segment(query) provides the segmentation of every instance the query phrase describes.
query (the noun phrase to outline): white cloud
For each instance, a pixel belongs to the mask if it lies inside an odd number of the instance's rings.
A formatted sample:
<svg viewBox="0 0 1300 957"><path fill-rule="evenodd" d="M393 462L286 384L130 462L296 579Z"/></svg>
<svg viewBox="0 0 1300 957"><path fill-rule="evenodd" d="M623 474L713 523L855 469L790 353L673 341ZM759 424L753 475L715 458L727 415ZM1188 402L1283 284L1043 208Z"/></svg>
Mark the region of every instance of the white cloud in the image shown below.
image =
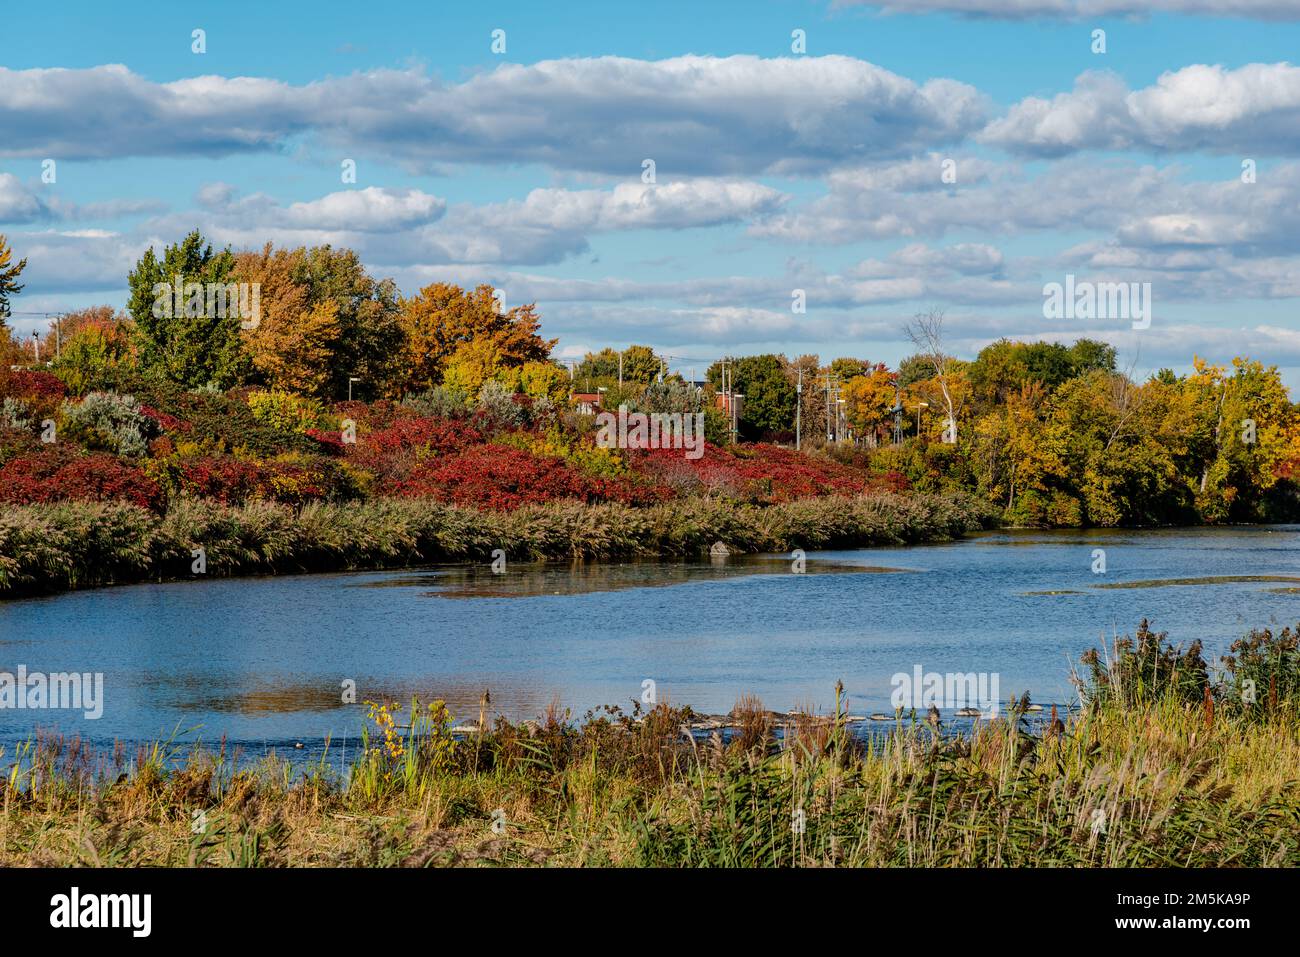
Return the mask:
<svg viewBox="0 0 1300 957"><path fill-rule="evenodd" d="M639 175L644 158L655 159L661 177L818 171L863 158L905 155L938 143L960 140L985 124L986 100L970 86L943 78L920 84L862 60L844 56L771 58L743 55L720 58L690 55L655 61L613 57L577 58L505 65L455 85L419 73L378 70L296 86L265 78L204 76L158 85L117 64L84 69L0 70L0 156L87 158L156 155L216 155L277 149L301 134L316 133L329 143L417 165L448 163L539 163L555 168Z"/></svg>
<svg viewBox="0 0 1300 957"><path fill-rule="evenodd" d="M15 176L8 173L0 173L0 223L26 224L50 217L50 211L47 205L38 195Z"/></svg>
<svg viewBox="0 0 1300 957"><path fill-rule="evenodd" d="M1252 63L1236 69L1199 64L1161 74L1155 85L1131 92L1120 78L1110 73L1089 72L1079 76L1072 91L1058 94L1050 100L1031 96L1012 107L1005 116L993 121L979 137L982 141L1024 154L1054 156L1084 150L1206 151L1244 156L1294 154L1300 147L1300 69L1287 63Z"/></svg>

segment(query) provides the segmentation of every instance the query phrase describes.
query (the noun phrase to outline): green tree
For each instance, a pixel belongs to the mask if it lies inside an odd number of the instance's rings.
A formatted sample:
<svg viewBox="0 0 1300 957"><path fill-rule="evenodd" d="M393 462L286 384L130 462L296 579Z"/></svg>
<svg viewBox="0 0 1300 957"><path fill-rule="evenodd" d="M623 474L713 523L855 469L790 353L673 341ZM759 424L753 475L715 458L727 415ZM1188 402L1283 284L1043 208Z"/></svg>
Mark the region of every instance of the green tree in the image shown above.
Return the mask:
<svg viewBox="0 0 1300 957"><path fill-rule="evenodd" d="M831 363L830 368L831 374L837 376L842 384L866 373L873 368L869 362L854 358L843 357L834 359Z"/></svg>
<svg viewBox="0 0 1300 957"><path fill-rule="evenodd" d="M16 281L28 264L25 258L14 265L12 261L13 254L5 236L0 233L0 329L9 312L10 296L19 294L24 287Z"/></svg>
<svg viewBox="0 0 1300 957"><path fill-rule="evenodd" d="M625 386L631 384L646 386L658 380L661 375L666 375L667 361L648 346L634 344L620 351L607 347L595 353L588 353L575 368L574 381L584 390L601 386L610 388L618 385L621 362L622 380Z"/></svg>
<svg viewBox="0 0 1300 957"><path fill-rule="evenodd" d="M772 354L744 357L730 361L732 391L742 394L740 426L743 437L752 440L776 433L793 432L796 395L795 387L786 374L784 357ZM722 385L722 363L716 362L708 368L707 379L716 389Z"/></svg>
<svg viewBox="0 0 1300 957"><path fill-rule="evenodd" d="M196 229L178 244L166 246L161 260L149 248L127 277L131 293L127 309L136 325L141 363L145 370L166 380L193 387L212 383L224 388L243 382L252 368L240 337L240 319L237 310L218 310L206 295L208 284L230 284L236 259L228 248L216 253ZM178 280L181 284L181 302L176 302L172 293Z"/></svg>

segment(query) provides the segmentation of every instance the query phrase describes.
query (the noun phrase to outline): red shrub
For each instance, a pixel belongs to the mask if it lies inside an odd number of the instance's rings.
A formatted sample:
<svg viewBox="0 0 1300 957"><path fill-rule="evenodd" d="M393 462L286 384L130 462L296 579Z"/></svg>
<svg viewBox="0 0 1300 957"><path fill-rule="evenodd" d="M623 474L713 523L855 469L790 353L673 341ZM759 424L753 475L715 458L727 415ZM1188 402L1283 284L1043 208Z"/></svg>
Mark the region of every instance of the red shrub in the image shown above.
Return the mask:
<svg viewBox="0 0 1300 957"><path fill-rule="evenodd" d="M332 408L335 415L341 419L351 419L356 423L360 432L373 432L387 429L403 418L412 418L416 417L412 411L389 400L379 400L372 403L357 401L335 403Z"/></svg>
<svg viewBox="0 0 1300 957"><path fill-rule="evenodd" d="M257 465L229 456L202 456L185 459L180 464L179 488L188 495L210 499L224 504L235 505L243 504L248 498L261 496L268 482L265 470Z"/></svg>
<svg viewBox="0 0 1300 957"><path fill-rule="evenodd" d="M670 487L680 494L696 491L714 492L746 500L769 503L830 494L856 494L873 487L864 472L826 459L817 458L789 449L766 444L744 445L729 450L706 444L703 456L698 459L687 459L682 450L670 449L635 450L628 456L636 470L646 477Z"/></svg>
<svg viewBox="0 0 1300 957"><path fill-rule="evenodd" d="M4 394L16 397L36 400L61 398L67 395L67 387L58 377L48 372L29 370L17 370L9 373L4 383Z"/></svg>
<svg viewBox="0 0 1300 957"><path fill-rule="evenodd" d="M418 418L399 418L389 428L359 436L356 444L348 447L348 453L355 463L387 481L395 481L406 477L417 464L430 459L455 454L484 442L484 437L480 431L463 420Z"/></svg>
<svg viewBox="0 0 1300 957"><path fill-rule="evenodd" d="M342 438L342 431L329 431L317 429L309 429L304 433L318 443L322 452L334 455L342 454L345 450L345 444Z"/></svg>
<svg viewBox="0 0 1300 957"><path fill-rule="evenodd" d="M186 421L142 403L139 411L155 420L164 431L175 432L189 432L192 428L192 424Z"/></svg>
<svg viewBox="0 0 1300 957"><path fill-rule="evenodd" d="M428 497L461 505L500 510L512 510L522 505L562 499L574 499L587 502L630 499L634 493L622 484L589 477L574 471L558 458L534 456L516 448L488 443L472 447L458 454L433 459L417 465L407 477L394 483L391 491L403 497Z"/></svg>
<svg viewBox="0 0 1300 957"><path fill-rule="evenodd" d="M319 457L297 461L248 462L231 456L202 456L183 460L179 466L179 488L187 495L210 499L224 504L237 505L259 498L297 505L308 501L356 497L356 490L344 471L331 459Z"/></svg>
<svg viewBox="0 0 1300 957"><path fill-rule="evenodd" d="M163 508L164 496L159 485L140 470L107 453L77 454L68 449L43 451L15 458L0 469L0 501L15 504L43 503L69 500L124 501L155 510Z"/></svg>
<svg viewBox="0 0 1300 957"><path fill-rule="evenodd" d="M871 477L869 481L869 490L893 493L900 493L910 490L912 482L903 474L894 470L890 470L879 475Z"/></svg>

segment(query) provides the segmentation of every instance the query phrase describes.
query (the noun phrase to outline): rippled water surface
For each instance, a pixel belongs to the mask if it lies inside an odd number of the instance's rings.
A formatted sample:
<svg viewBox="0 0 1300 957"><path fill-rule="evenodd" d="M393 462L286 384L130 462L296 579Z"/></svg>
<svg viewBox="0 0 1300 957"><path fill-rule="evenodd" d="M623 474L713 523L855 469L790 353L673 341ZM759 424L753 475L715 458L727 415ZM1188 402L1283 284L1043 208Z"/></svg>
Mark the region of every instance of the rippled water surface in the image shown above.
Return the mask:
<svg viewBox="0 0 1300 957"><path fill-rule="evenodd" d="M358 700L443 696L462 717L477 717L480 693L490 688L494 709L518 719L536 716L555 697L575 711L641 697L643 680L653 679L660 699L725 713L745 691L758 694L769 708L831 707L836 679L843 680L853 713L887 710L891 675L921 666L927 671L997 673L1003 699L1025 690L1044 703L1070 701L1069 664L1106 634L1132 632L1143 615L1183 643L1200 637L1213 658L1250 627L1300 621L1300 526L1192 530L987 533L948 545L808 553L806 574L793 574L789 556L732 558L721 562L511 565L503 575L466 567L129 586L0 604L0 671L104 673L104 716L92 721L71 712L0 710L0 743L26 739L38 725L104 742L163 738L179 727L210 741L225 735L251 749L357 738L365 706L341 704L341 682L355 680ZM1093 574L1095 548L1105 551L1106 574Z"/></svg>

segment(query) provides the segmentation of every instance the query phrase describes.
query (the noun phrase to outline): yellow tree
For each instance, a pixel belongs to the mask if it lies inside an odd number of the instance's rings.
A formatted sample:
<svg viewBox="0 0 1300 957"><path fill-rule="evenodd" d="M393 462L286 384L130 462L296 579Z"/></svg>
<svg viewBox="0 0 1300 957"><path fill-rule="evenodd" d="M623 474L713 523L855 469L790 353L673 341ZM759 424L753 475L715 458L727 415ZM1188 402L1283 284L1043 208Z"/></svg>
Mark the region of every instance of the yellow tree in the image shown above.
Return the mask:
<svg viewBox="0 0 1300 957"><path fill-rule="evenodd" d="M465 342L455 351L447 362L443 374L443 384L449 388L459 390L474 398L487 381L496 377L502 368L501 355L494 342L486 337Z"/></svg>
<svg viewBox="0 0 1300 957"><path fill-rule="evenodd" d="M261 315L257 325L243 330L244 343L260 376L274 388L322 398L327 397L333 363L341 334L337 300L327 297L310 304L310 287L302 280L305 249L274 249L269 242L260 252L239 253L236 258L235 277L239 282L258 283Z"/></svg>
<svg viewBox="0 0 1300 957"><path fill-rule="evenodd" d="M265 332L259 326L258 349L253 353L254 364L273 388L318 398L326 397L330 380L330 363L340 332L337 303L331 299L324 299L297 315L283 316L268 323Z"/></svg>
<svg viewBox="0 0 1300 957"><path fill-rule="evenodd" d="M557 340L543 340L539 334L540 321L532 304L516 307L502 314L492 286L481 285L468 292L453 284L435 283L421 289L416 295L400 302L400 321L406 336L406 359L402 377L407 391L420 391L442 383L449 363L456 352L469 343L485 339L493 344L499 366L513 369L531 361L545 361ZM480 361L485 352L475 353Z"/></svg>
<svg viewBox="0 0 1300 957"><path fill-rule="evenodd" d="M566 399L570 390L569 376L563 369L551 362L529 361L506 375L506 383L514 389L534 398L547 398L558 403Z"/></svg>
<svg viewBox="0 0 1300 957"><path fill-rule="evenodd" d="M68 313L59 320L57 350L54 331L48 334L42 346L42 354L57 355L54 370L75 394L83 394L91 389L109 387L120 372L133 370L136 365L135 344L133 340L134 325L127 314L115 315L110 306L99 306Z"/></svg>
<svg viewBox="0 0 1300 957"><path fill-rule="evenodd" d="M895 375L882 364L878 364L867 372L853 376L844 385L842 391L849 421L858 433L868 437L873 446L883 431L887 432L892 421L892 411L895 401Z"/></svg>

